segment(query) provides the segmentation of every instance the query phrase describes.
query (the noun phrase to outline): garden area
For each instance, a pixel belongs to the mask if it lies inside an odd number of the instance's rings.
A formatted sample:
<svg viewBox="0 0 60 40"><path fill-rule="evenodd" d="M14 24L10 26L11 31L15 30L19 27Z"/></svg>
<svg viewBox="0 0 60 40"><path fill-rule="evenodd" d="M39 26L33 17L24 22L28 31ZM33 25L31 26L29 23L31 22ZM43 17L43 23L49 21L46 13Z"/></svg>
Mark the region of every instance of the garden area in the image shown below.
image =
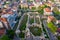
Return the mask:
<svg viewBox="0 0 60 40"><path fill-rule="evenodd" d="M60 14L59 10L55 7L53 10L54 15L57 20L60 20Z"/></svg>
<svg viewBox="0 0 60 40"><path fill-rule="evenodd" d="M60 13L57 7L56 7L54 8L53 9L53 13L56 15L60 15Z"/></svg>
<svg viewBox="0 0 60 40"><path fill-rule="evenodd" d="M32 18L30 18L29 21L30 24L34 23L34 17Z"/></svg>
<svg viewBox="0 0 60 40"><path fill-rule="evenodd" d="M38 26L34 26L29 28L31 33L35 36L41 36L42 32L41 28L37 27Z"/></svg>
<svg viewBox="0 0 60 40"><path fill-rule="evenodd" d="M49 29L50 29L52 33L55 33L57 29L57 27L51 22L47 24Z"/></svg>
<svg viewBox="0 0 60 40"><path fill-rule="evenodd" d="M21 22L20 29L19 27L20 31L21 31L25 30L27 21L28 15L24 15L24 17L22 21Z"/></svg>
<svg viewBox="0 0 60 40"><path fill-rule="evenodd" d="M41 5L43 6L39 6L37 9L38 13L43 14L44 12L44 8L45 8L49 7L46 5Z"/></svg>
<svg viewBox="0 0 60 40"><path fill-rule="evenodd" d="M14 30L7 30L7 33L4 35L0 37L0 40L13 40L15 35L15 34Z"/></svg>
<svg viewBox="0 0 60 40"><path fill-rule="evenodd" d="M25 33L21 32L20 32L19 36L20 38L24 38L25 37Z"/></svg>
<svg viewBox="0 0 60 40"><path fill-rule="evenodd" d="M1 40L13 40L11 39L7 36L7 35L3 35L0 39Z"/></svg>
<svg viewBox="0 0 60 40"><path fill-rule="evenodd" d="M34 11L36 10L36 7L32 7L31 10Z"/></svg>

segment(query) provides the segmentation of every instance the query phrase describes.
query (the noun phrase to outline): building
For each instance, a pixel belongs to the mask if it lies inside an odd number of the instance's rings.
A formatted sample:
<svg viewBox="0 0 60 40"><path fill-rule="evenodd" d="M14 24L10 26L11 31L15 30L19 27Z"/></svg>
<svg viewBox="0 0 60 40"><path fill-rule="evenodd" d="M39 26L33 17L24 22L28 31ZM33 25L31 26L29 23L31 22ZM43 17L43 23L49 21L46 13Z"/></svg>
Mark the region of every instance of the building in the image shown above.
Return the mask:
<svg viewBox="0 0 60 40"><path fill-rule="evenodd" d="M29 7L29 9L32 9L32 7L35 7L34 4L30 4Z"/></svg>
<svg viewBox="0 0 60 40"><path fill-rule="evenodd" d="M60 33L60 28L57 28L57 32Z"/></svg>
<svg viewBox="0 0 60 40"><path fill-rule="evenodd" d="M52 21L55 21L55 17L53 16L48 16L47 21L48 23Z"/></svg>
<svg viewBox="0 0 60 40"><path fill-rule="evenodd" d="M28 4L26 3L21 3L20 6L21 4L21 8L28 8Z"/></svg>
<svg viewBox="0 0 60 40"><path fill-rule="evenodd" d="M7 14L1 15L1 18L6 18L7 22L8 22L10 27L11 27L12 30L14 26L16 22L16 20L15 22L17 15L16 11L15 13L11 14L13 13L9 14L11 13ZM5 24L7 25L6 22ZM7 27L7 29L8 29L8 28Z"/></svg>
<svg viewBox="0 0 60 40"><path fill-rule="evenodd" d="M40 0L35 0L36 3L40 3Z"/></svg>
<svg viewBox="0 0 60 40"><path fill-rule="evenodd" d="M53 14L50 8L44 8L44 15L53 15Z"/></svg>
<svg viewBox="0 0 60 40"><path fill-rule="evenodd" d="M60 24L60 20L56 20L56 24Z"/></svg>
<svg viewBox="0 0 60 40"><path fill-rule="evenodd" d="M20 0L21 3L27 3L27 0Z"/></svg>
<svg viewBox="0 0 60 40"><path fill-rule="evenodd" d="M50 7L53 5L52 3L48 2L45 3L45 4Z"/></svg>
<svg viewBox="0 0 60 40"><path fill-rule="evenodd" d="M3 24L4 23L0 21L0 36L4 35L6 32L6 30Z"/></svg>
<svg viewBox="0 0 60 40"><path fill-rule="evenodd" d="M6 28L6 29L10 29L10 27L6 18L0 18L0 19L4 24Z"/></svg>
<svg viewBox="0 0 60 40"><path fill-rule="evenodd" d="M60 2L60 0L53 0L56 2Z"/></svg>

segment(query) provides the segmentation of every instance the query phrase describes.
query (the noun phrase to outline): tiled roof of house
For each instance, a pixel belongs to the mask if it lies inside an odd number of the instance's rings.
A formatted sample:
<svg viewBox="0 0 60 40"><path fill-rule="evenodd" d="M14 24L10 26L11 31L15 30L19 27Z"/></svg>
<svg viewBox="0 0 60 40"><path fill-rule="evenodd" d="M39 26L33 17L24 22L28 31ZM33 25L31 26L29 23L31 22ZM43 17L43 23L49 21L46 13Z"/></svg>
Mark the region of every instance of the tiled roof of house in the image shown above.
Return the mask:
<svg viewBox="0 0 60 40"><path fill-rule="evenodd" d="M0 28L3 28L3 25L1 21L0 22Z"/></svg>
<svg viewBox="0 0 60 40"><path fill-rule="evenodd" d="M50 8L45 8L44 10L47 12L52 12Z"/></svg>
<svg viewBox="0 0 60 40"><path fill-rule="evenodd" d="M7 22L7 19L5 18L0 18L1 21L3 22Z"/></svg>
<svg viewBox="0 0 60 40"><path fill-rule="evenodd" d="M0 35L6 34L5 33L5 29L3 28L1 29L0 30Z"/></svg>
<svg viewBox="0 0 60 40"><path fill-rule="evenodd" d="M48 16L48 19L49 17L52 21L54 18L54 16Z"/></svg>

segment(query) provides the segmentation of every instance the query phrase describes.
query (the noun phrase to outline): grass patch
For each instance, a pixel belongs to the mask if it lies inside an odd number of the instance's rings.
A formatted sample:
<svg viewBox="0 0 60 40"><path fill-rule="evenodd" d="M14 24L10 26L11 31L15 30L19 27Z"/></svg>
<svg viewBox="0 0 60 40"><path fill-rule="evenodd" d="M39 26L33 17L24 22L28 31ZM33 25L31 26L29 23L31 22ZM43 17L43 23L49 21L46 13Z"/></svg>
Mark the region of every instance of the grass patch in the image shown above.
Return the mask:
<svg viewBox="0 0 60 40"><path fill-rule="evenodd" d="M29 28L31 33L35 36L40 36L42 32L41 28L37 27L38 26L34 27L35 26Z"/></svg>
<svg viewBox="0 0 60 40"><path fill-rule="evenodd" d="M3 35L0 39L1 40L13 40L11 39L7 36L7 35Z"/></svg>
<svg viewBox="0 0 60 40"><path fill-rule="evenodd" d="M24 38L25 37L25 33L21 32L19 35L20 38Z"/></svg>
<svg viewBox="0 0 60 40"><path fill-rule="evenodd" d="M56 32L57 28L52 22L51 22L47 24L48 26L49 29L50 27L51 32L54 33Z"/></svg>
<svg viewBox="0 0 60 40"><path fill-rule="evenodd" d="M30 24L34 23L34 18L30 18L29 20Z"/></svg>
<svg viewBox="0 0 60 40"><path fill-rule="evenodd" d="M20 31L25 30L26 26L26 24L28 16L26 14L21 22L20 28L18 29L22 30Z"/></svg>
<svg viewBox="0 0 60 40"><path fill-rule="evenodd" d="M32 7L31 11L32 9L32 11L36 10L36 7Z"/></svg>

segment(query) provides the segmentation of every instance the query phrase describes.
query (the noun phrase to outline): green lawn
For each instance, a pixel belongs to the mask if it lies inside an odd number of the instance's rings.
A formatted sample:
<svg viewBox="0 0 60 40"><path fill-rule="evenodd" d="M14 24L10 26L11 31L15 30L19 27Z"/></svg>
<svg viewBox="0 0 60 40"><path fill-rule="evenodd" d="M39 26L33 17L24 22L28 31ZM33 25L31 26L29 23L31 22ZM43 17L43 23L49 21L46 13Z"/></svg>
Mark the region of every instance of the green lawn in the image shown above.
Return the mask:
<svg viewBox="0 0 60 40"><path fill-rule="evenodd" d="M25 37L25 33L21 32L19 35L20 38L24 38Z"/></svg>
<svg viewBox="0 0 60 40"><path fill-rule="evenodd" d="M40 36L42 32L41 28L37 27L38 26L34 27L35 26L29 28L31 33L35 36Z"/></svg>
<svg viewBox="0 0 60 40"><path fill-rule="evenodd" d="M37 9L38 13L43 14L44 13L43 9L38 9L38 11Z"/></svg>
<svg viewBox="0 0 60 40"><path fill-rule="evenodd" d="M48 26L49 29L50 27L51 32L54 33L56 32L57 28L52 22L51 22L47 24Z"/></svg>
<svg viewBox="0 0 60 40"><path fill-rule="evenodd" d="M31 11L32 9L32 11L36 10L36 7L32 7Z"/></svg>
<svg viewBox="0 0 60 40"><path fill-rule="evenodd" d="M29 20L30 24L34 23L34 18L30 18Z"/></svg>
<svg viewBox="0 0 60 40"><path fill-rule="evenodd" d="M13 40L11 39L7 36L7 35L3 35L0 39L1 40Z"/></svg>
<svg viewBox="0 0 60 40"><path fill-rule="evenodd" d="M26 14L21 22L20 28L18 29L22 30L20 31L25 30L27 21L28 16Z"/></svg>

